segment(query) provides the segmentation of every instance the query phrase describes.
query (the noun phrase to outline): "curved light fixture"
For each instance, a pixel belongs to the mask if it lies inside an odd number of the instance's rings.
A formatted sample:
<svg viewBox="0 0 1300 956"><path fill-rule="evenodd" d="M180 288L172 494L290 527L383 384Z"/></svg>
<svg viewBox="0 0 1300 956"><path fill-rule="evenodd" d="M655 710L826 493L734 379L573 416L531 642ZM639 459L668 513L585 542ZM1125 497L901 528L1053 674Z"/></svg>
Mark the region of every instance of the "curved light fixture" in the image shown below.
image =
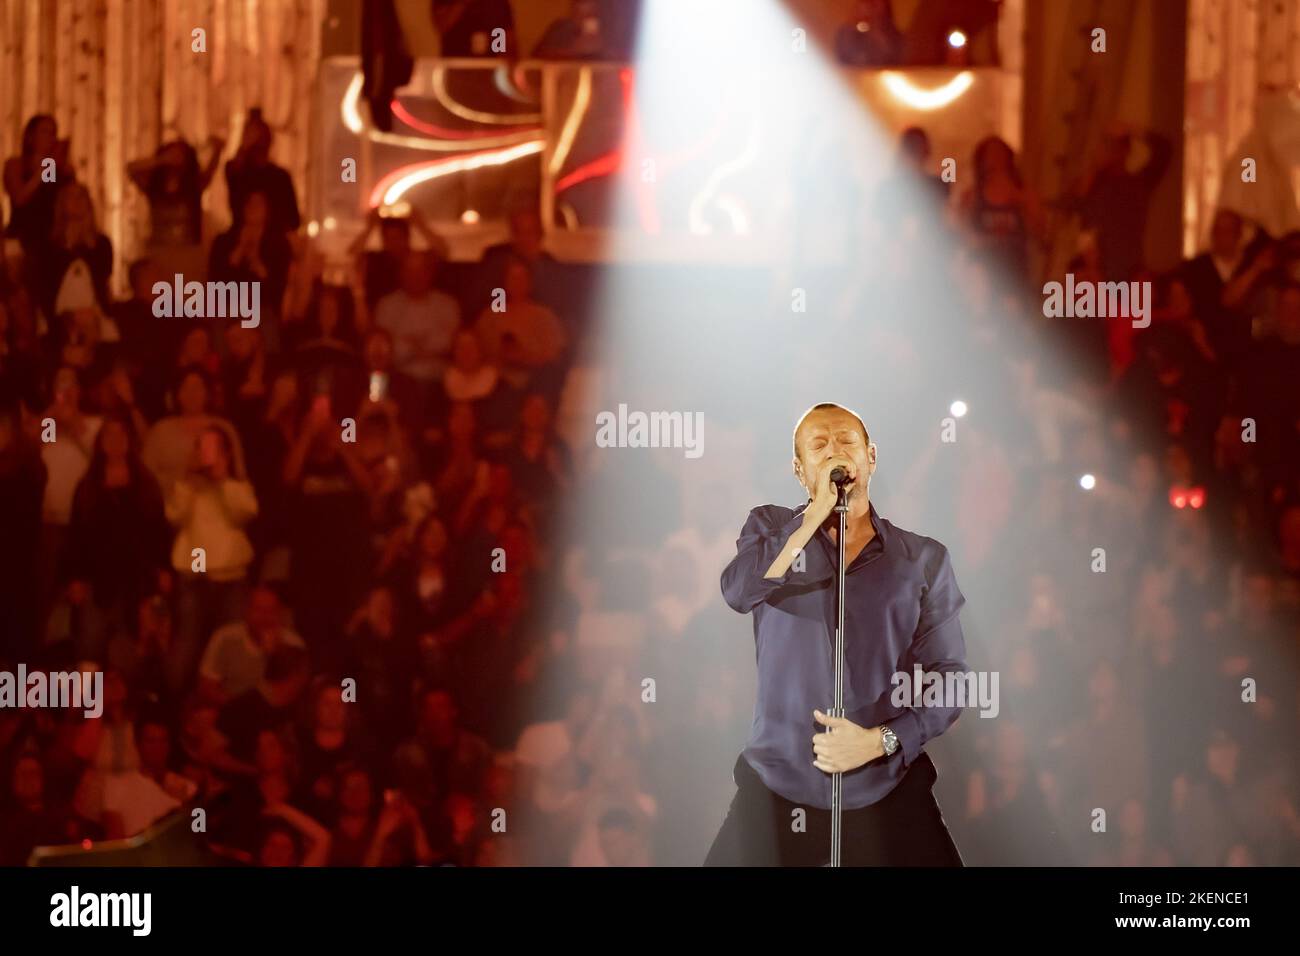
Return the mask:
<svg viewBox="0 0 1300 956"><path fill-rule="evenodd" d="M536 97L525 92L521 80L524 68L522 63L517 63L513 68L503 65L497 67L494 71L494 85L498 92L510 99L521 104L535 108L539 105Z"/></svg>
<svg viewBox="0 0 1300 956"><path fill-rule="evenodd" d="M584 67L580 69L577 89L568 114L564 122L550 158L549 171L553 176L559 173L567 159L578 130L590 107L592 80L590 67Z"/></svg>
<svg viewBox="0 0 1300 956"><path fill-rule="evenodd" d="M358 135L363 132L364 124L358 109L358 104L364 81L364 77L362 71L357 71L344 94L341 104L341 117L344 124L349 131Z"/></svg>
<svg viewBox="0 0 1300 956"><path fill-rule="evenodd" d="M412 114L395 96L391 102L391 108L394 116L407 126L417 131L438 139L467 141L497 138L516 133L541 133L540 126L526 126L497 131L491 130L459 130L441 126L421 120Z"/></svg>
<svg viewBox="0 0 1300 956"><path fill-rule="evenodd" d="M974 77L970 71L963 71L941 86L931 89L922 89L916 86L902 74L895 71L885 71L882 75L882 80L887 90L893 97L906 105L915 109L929 111L947 106L964 94L973 85Z"/></svg>
<svg viewBox="0 0 1300 956"><path fill-rule="evenodd" d="M741 153L714 169L706 182L693 199L689 209L689 229L694 234L706 236L710 231L705 215L706 206L713 200L722 182L737 172L751 165L758 156L760 136L760 114L756 111L751 117L746 144ZM738 217L733 210L724 210L732 220L733 228L738 234L747 230L747 220L742 216Z"/></svg>
<svg viewBox="0 0 1300 956"><path fill-rule="evenodd" d="M464 171L490 166L502 165L520 158L542 152L545 144L540 139L511 147L468 154L453 158L409 165L390 172L377 183L370 196L370 206L395 204L410 188L426 181Z"/></svg>
<svg viewBox="0 0 1300 956"><path fill-rule="evenodd" d="M517 126L523 124L535 124L543 122L541 113L521 114L500 114L476 110L459 103L451 97L446 88L446 66L438 65L432 70L432 91L439 104L451 114L468 121L489 125Z"/></svg>
<svg viewBox="0 0 1300 956"><path fill-rule="evenodd" d="M714 202L714 206L729 218L733 234L742 236L748 235L750 231L749 217L745 205L738 198L728 194L718 195Z"/></svg>
<svg viewBox="0 0 1300 956"><path fill-rule="evenodd" d="M396 133L387 133L367 128L359 109L359 99L364 84L362 73L358 70L344 94L340 104L341 121L354 134L366 136L372 142L428 151L441 152L459 152L465 149L465 140L442 140ZM513 146L533 141L539 131L535 128L523 128L516 131L504 130L498 134L474 142L482 149Z"/></svg>
<svg viewBox="0 0 1300 956"><path fill-rule="evenodd" d="M566 202L560 202L557 207L559 211L564 219L566 230L573 231L578 229L580 225L576 212L572 206Z"/></svg>

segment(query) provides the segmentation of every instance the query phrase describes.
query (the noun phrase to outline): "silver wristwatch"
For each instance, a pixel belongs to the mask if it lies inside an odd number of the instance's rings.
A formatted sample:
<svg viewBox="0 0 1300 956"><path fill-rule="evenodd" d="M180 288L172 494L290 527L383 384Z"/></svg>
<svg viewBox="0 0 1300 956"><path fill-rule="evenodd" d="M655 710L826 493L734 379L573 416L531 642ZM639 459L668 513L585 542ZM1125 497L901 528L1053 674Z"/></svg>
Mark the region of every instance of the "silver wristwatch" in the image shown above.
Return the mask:
<svg viewBox="0 0 1300 956"><path fill-rule="evenodd" d="M881 726L882 740L882 745L886 756L893 755L897 750L899 746L899 740L896 734L887 726Z"/></svg>

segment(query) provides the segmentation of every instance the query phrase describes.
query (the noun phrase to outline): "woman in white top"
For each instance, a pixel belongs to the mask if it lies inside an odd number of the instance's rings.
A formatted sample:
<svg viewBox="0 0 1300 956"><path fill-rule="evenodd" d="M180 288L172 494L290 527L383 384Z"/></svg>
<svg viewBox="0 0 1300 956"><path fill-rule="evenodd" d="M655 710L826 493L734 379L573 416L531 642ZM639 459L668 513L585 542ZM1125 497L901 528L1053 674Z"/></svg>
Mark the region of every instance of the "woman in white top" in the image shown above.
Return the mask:
<svg viewBox="0 0 1300 956"><path fill-rule="evenodd" d="M189 368L182 373L174 392L175 414L162 418L153 425L145 439L141 458L157 479L165 495L169 494L173 484L189 472L199 434L215 426L224 433L231 452L231 467L242 476L244 472L244 459L242 445L233 425L226 419L209 413L211 386L206 375L197 368Z"/></svg>
<svg viewBox="0 0 1300 956"><path fill-rule="evenodd" d="M40 453L47 473L42 505L41 553L38 562L38 587L43 618L54 600L59 567L72 513L73 500L77 487L90 466L96 438L102 422L101 418L83 413L81 406L81 391L76 371L65 365L55 374L53 382L53 401L42 416Z"/></svg>
<svg viewBox="0 0 1300 956"><path fill-rule="evenodd" d="M226 430L215 424L203 429L196 438L189 473L175 481L165 497L166 519L177 529L170 560L178 582L178 638L186 653L197 659L197 653L215 629L242 616L246 593L248 572L256 555L244 528L257 515L258 505L254 491L234 457L233 448Z"/></svg>

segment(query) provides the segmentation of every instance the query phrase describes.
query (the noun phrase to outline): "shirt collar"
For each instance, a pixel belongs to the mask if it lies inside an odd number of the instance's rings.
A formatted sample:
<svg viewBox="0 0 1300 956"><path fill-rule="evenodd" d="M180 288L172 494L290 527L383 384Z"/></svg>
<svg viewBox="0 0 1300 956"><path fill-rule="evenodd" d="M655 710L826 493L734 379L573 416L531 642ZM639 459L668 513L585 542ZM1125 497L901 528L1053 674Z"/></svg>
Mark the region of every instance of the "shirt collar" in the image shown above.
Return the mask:
<svg viewBox="0 0 1300 956"><path fill-rule="evenodd" d="M875 534L883 548L888 542L888 521L880 516L876 509L875 502L869 499L869 516ZM797 513L802 513L812 501L808 500L803 505L796 509ZM819 533L825 534L824 529L819 529Z"/></svg>
<svg viewBox="0 0 1300 956"><path fill-rule="evenodd" d="M874 530L881 543L882 547L887 543L887 528L888 522L879 515L875 507L874 502L869 502L869 516Z"/></svg>

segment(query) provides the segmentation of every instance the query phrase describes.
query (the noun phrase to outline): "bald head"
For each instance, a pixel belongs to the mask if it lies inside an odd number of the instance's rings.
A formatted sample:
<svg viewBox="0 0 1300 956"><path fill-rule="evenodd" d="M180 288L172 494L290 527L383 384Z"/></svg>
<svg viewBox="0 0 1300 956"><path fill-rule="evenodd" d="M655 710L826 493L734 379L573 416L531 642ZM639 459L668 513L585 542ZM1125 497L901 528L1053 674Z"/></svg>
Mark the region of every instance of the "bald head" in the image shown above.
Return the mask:
<svg viewBox="0 0 1300 956"><path fill-rule="evenodd" d="M857 413L835 403L825 402L810 407L800 418L795 427L793 435L793 453L796 459L801 458L800 433L812 415L819 422L827 418L834 419L841 419L846 415L855 422L860 432L864 444L870 444L869 434L863 421Z"/></svg>
<svg viewBox="0 0 1300 956"><path fill-rule="evenodd" d="M876 465L876 450L860 416L851 410L833 403L822 403L809 409L801 418L795 429L793 469L795 477L812 499L822 483L823 473L829 474L837 464L852 464L851 471L856 477L849 487L848 498L851 509L865 505L868 493L867 487Z"/></svg>

